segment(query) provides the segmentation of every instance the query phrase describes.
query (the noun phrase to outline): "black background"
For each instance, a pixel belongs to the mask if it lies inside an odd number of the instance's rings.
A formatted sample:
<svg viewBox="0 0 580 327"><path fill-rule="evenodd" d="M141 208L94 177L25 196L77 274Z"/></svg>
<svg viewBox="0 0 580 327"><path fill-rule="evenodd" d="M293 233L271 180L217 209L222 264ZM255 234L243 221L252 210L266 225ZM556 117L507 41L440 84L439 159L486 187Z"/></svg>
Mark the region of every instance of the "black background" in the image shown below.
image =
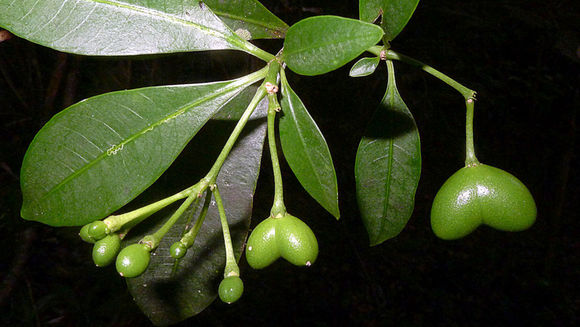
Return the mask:
<svg viewBox="0 0 580 327"><path fill-rule="evenodd" d="M307 77L289 74L290 81L325 135L332 153L338 175L342 217L338 223L308 196L283 162L287 208L310 225L319 238L320 256L311 268L298 268L280 260L265 270L255 271L240 262L246 290L241 300L230 306L217 301L202 313L184 322L183 326L273 325L356 326L479 326L496 325L579 326L580 263L577 128L576 117L580 101L580 12L577 1L545 1L531 0L489 1L423 0L406 29L392 43L393 48L436 67L479 93L475 120L476 148L480 161L507 170L520 178L530 189L538 205L538 221L528 232L504 233L483 226L464 239L451 242L436 239L429 227L429 211L434 195L442 183L463 164L465 111L461 96L437 80L413 68L397 63L399 91L416 118L421 133L423 168L413 216L401 235L376 247L370 247L356 207L353 172L354 158L360 138L386 86L386 67L369 77L354 79L348 77L349 65L323 76ZM181 54L151 58L92 58L62 54L14 37L0 46L0 326L146 326L150 324L134 303L114 268L96 269L90 257L91 247L77 239L78 228L54 228L20 219L19 170L25 150L39 128L58 111L82 99L108 91L155 85L209 81L238 77L262 65L245 54L228 52ZM357 18L357 1L264 1L266 6L290 24L310 15L331 14ZM264 160L254 207L254 217L267 217L272 198L272 176L268 160ZM179 175L180 160L158 182L164 190L177 191L169 182ZM275 54L281 46L281 41L263 40L255 43Z"/></svg>

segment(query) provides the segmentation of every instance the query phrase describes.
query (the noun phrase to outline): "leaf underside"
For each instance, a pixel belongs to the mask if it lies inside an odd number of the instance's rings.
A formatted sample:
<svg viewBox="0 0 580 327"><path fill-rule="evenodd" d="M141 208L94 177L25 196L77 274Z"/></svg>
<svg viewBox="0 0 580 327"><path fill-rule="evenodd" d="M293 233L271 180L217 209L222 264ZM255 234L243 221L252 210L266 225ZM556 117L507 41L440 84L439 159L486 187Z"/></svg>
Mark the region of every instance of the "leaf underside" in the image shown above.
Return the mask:
<svg viewBox="0 0 580 327"><path fill-rule="evenodd" d="M178 263L169 255L169 247L181 237L187 219L181 218L166 235L152 256L150 264L145 273L139 277L127 279L127 285L137 304L155 325L162 326L174 324L199 313L212 303L216 297L219 283L223 277L225 262L225 251L219 214L213 200L204 223L192 247ZM217 180L224 203L229 224L236 258L240 258L245 240L249 229L253 197L258 176L265 135L266 122L264 118L267 106L266 101L262 101L226 160ZM223 144L236 122L212 119L192 143L191 151L184 155L196 161L196 165L188 173L192 176L203 176L211 166L220 147L207 144ZM143 236L153 232L163 223L164 219L156 221L147 221L138 226L124 241L124 245L138 241ZM245 91L247 102L238 101L228 104L227 110L235 115L243 110L250 100L252 94ZM192 206L184 215L197 214L201 206Z"/></svg>
<svg viewBox="0 0 580 327"><path fill-rule="evenodd" d="M329 148L320 130L300 99L283 78L282 83L282 94L281 105L283 114L280 119L279 126L280 139L285 159L301 184L310 195L330 213L338 219L340 216L338 202L338 192L337 179Z"/></svg>
<svg viewBox="0 0 580 327"><path fill-rule="evenodd" d="M239 34L248 33L246 39L263 39L284 38L288 25L272 13L257 0L204 0L204 3L208 5L218 17L220 17L231 29Z"/></svg>
<svg viewBox="0 0 580 327"><path fill-rule="evenodd" d="M206 7L195 1L170 0L160 1L131 0L3 0L0 3L0 25L15 34L32 42L64 52L87 55L118 56L226 49L240 49L230 41L237 39L242 40Z"/></svg>
<svg viewBox="0 0 580 327"><path fill-rule="evenodd" d="M334 16L315 16L301 21L291 26L288 30L284 44L283 58L291 70L299 74L312 76L326 73L339 68L355 58L369 48L379 42L383 34L382 29L375 25L357 20Z"/></svg>
<svg viewBox="0 0 580 327"><path fill-rule="evenodd" d="M381 26L385 33L385 39L389 41L393 40L405 27L413 14L420 0L359 0L359 16L362 21L371 22L376 21L378 17L382 15Z"/></svg>
<svg viewBox="0 0 580 327"><path fill-rule="evenodd" d="M419 181L421 168L420 141L419 134L413 117L397 91L392 63L388 62L390 67L388 86L384 97L359 145L356 157L355 172L357 199L362 218L368 234L371 245L376 245L396 236L400 233L408 221L413 211L415 193Z"/></svg>
<svg viewBox="0 0 580 327"><path fill-rule="evenodd" d="M237 80L200 84L152 87L108 93L87 99L71 106L53 117L37 134L26 153L21 170L21 185L23 196L22 218L56 226L78 226L104 217L126 204L148 187L165 171L189 141L206 122L232 98L257 79L242 78Z"/></svg>

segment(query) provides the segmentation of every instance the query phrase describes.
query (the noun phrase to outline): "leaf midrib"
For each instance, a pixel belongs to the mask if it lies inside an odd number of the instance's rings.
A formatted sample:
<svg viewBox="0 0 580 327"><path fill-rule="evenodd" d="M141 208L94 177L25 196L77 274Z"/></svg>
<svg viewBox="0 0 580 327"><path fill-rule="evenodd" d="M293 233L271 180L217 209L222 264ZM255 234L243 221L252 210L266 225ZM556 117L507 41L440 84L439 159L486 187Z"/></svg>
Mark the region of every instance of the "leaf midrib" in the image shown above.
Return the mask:
<svg viewBox="0 0 580 327"><path fill-rule="evenodd" d="M236 20L247 22L257 26L278 31L285 31L288 27L283 21L279 21L285 25L275 26L277 27L272 27L263 22L252 19L246 18L242 16L238 15L231 14L224 12L212 9L213 12L217 15Z"/></svg>
<svg viewBox="0 0 580 327"><path fill-rule="evenodd" d="M123 147L136 139L142 135L144 135L149 132L162 125L167 121L177 117L183 114L190 109L202 103L210 100L241 86L235 80L221 89L221 92L213 92L212 95L204 97L195 102L186 105L181 107L176 111L162 119L144 128L127 138L125 140L114 146L114 148ZM103 158L109 157L107 149L94 159L61 181L44 194L37 199L36 202L40 202L44 199L50 196L56 192L70 181L80 175L84 173L92 167L103 160Z"/></svg>

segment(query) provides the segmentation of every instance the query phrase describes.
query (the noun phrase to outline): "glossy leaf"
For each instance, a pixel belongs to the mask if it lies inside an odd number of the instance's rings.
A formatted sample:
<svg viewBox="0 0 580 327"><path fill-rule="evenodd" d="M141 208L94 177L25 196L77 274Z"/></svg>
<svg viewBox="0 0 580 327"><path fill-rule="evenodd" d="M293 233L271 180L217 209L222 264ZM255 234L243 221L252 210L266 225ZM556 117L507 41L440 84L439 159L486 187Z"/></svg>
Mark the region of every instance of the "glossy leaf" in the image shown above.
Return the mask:
<svg viewBox="0 0 580 327"><path fill-rule="evenodd" d="M420 0L359 0L359 16L362 21L371 22L376 21L378 17L382 15L381 26L385 32L385 37L387 41L393 40L403 29L405 27L412 16Z"/></svg>
<svg viewBox="0 0 580 327"><path fill-rule="evenodd" d="M0 25L15 34L32 42L61 51L78 54L91 55L132 55L227 49L235 49L242 50L245 42L233 32L205 6L197 1L168 0L162 1L127 0L79 0L73 1L51 0L1 0L0 5Z"/></svg>
<svg viewBox="0 0 580 327"><path fill-rule="evenodd" d="M220 17L229 27L239 35L246 39L261 39L284 38L288 25L272 13L257 0L204 0L204 3L208 5L216 15Z"/></svg>
<svg viewBox="0 0 580 327"><path fill-rule="evenodd" d="M282 94L281 105L283 114L280 119L279 124L280 139L285 159L301 184L312 197L329 212L338 219L340 216L338 202L338 191L336 174L328 146L320 130L300 99L291 88L286 79L282 76Z"/></svg>
<svg viewBox="0 0 580 327"><path fill-rule="evenodd" d="M376 245L396 236L400 233L408 221L413 211L415 193L419 181L421 168L420 139L414 118L398 93L392 63L388 60L389 72L389 80L385 95L359 145L356 157L355 172L357 198L361 215L372 245Z"/></svg>
<svg viewBox="0 0 580 327"><path fill-rule="evenodd" d="M201 84L153 87L108 93L87 99L69 107L52 118L37 134L26 153L21 171L21 184L23 196L22 218L56 226L67 226L82 225L104 217L124 205L153 183L169 166L199 129L226 103L247 86L261 78L263 74L259 72L236 80Z"/></svg>
<svg viewBox="0 0 580 327"><path fill-rule="evenodd" d="M184 229L185 221L184 217L170 230L152 256L149 267L143 275L127 280L128 287L137 304L155 325L171 325L197 314L210 305L217 295L218 286L222 278L225 264L225 253L221 225L217 209L214 200L192 248L188 249L186 256L176 262L170 255L169 250L171 244L179 240ZM239 260L250 224L253 196L259 171L265 132L266 101L263 101L253 116L263 118L250 120L243 133L225 162L217 180L224 203L229 224L236 258ZM193 142L192 152L185 155L196 160L196 164L189 173L193 176L202 177L210 167L217 154L233 127L235 121L226 122L212 119ZM130 232L127 244L138 241L141 237L156 230L163 221L159 221L156 225L137 226L141 229ZM247 102L233 101L228 105L228 111L243 110L251 98L246 96Z"/></svg>
<svg viewBox="0 0 580 327"><path fill-rule="evenodd" d="M373 73L377 68L380 61L380 57L373 57L369 58L362 58L353 65L349 73L349 76L354 77L362 77L367 76Z"/></svg>
<svg viewBox="0 0 580 327"><path fill-rule="evenodd" d="M357 20L333 16L317 16L302 20L291 26L288 30L284 44L283 58L290 69L299 74L312 76L326 73L341 67L361 54L368 48L379 42L383 34L382 29L375 25Z"/></svg>

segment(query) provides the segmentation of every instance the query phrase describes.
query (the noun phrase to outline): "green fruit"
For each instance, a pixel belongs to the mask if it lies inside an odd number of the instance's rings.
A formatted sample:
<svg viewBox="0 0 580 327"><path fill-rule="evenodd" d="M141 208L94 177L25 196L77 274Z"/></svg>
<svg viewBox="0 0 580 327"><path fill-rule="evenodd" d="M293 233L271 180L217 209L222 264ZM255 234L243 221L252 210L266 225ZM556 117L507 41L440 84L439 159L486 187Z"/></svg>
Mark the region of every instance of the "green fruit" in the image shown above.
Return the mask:
<svg viewBox="0 0 580 327"><path fill-rule="evenodd" d="M527 229L534 223L537 212L534 200L528 189L514 176L500 169L483 164L466 167L459 170L446 181L435 197L431 212L431 225L434 232L439 238L449 240L461 238L475 230L479 225L484 224L503 231L519 231Z"/></svg>
<svg viewBox="0 0 580 327"><path fill-rule="evenodd" d="M246 254L246 258L250 266L255 269L260 269L269 265L280 257L285 259L294 265L303 266L309 266L316 260L318 253L318 244L315 236L311 229L303 222L299 219L293 216L287 214L280 218L276 218L270 217L261 222L252 232L247 243Z"/></svg>
<svg viewBox="0 0 580 327"><path fill-rule="evenodd" d="M187 251L187 248L183 243L179 242L174 242L170 248L170 254L173 258L178 259L184 257Z"/></svg>
<svg viewBox="0 0 580 327"><path fill-rule="evenodd" d="M96 242L93 248L92 256L95 264L100 267L106 266L110 264L114 261L116 257L119 252L121 245L121 239L118 234L112 234Z"/></svg>
<svg viewBox="0 0 580 327"><path fill-rule="evenodd" d="M261 269L268 266L280 257L280 253L278 249L276 238L276 231L277 221L282 218L275 218L269 217L258 224L252 232L248 240L246 250L246 260L251 267L255 269Z"/></svg>
<svg viewBox="0 0 580 327"><path fill-rule="evenodd" d="M242 280L237 276L231 276L223 279L219 286L218 293L221 300L226 303L230 304L236 301L240 298L242 294L244 289Z"/></svg>
<svg viewBox="0 0 580 327"><path fill-rule="evenodd" d="M124 277L136 277L142 274L147 268L149 264L150 260L150 248L144 244L139 243L130 245L122 250L117 257L116 264L116 268L120 275Z"/></svg>
<svg viewBox="0 0 580 327"><path fill-rule="evenodd" d="M94 243L97 241L92 237L90 236L88 232L90 224L87 224L82 227L79 233L79 235L83 241L87 242L88 243Z"/></svg>
<svg viewBox="0 0 580 327"><path fill-rule="evenodd" d="M108 233L109 235L109 230L106 224L102 221L95 221L89 225L87 233L89 237L91 237L97 241L104 238Z"/></svg>
<svg viewBox="0 0 580 327"><path fill-rule="evenodd" d="M287 215L280 219L276 231L278 246L281 256L291 263L298 266L309 266L315 262L318 254L318 245L317 240L312 230L301 220L291 215Z"/></svg>

